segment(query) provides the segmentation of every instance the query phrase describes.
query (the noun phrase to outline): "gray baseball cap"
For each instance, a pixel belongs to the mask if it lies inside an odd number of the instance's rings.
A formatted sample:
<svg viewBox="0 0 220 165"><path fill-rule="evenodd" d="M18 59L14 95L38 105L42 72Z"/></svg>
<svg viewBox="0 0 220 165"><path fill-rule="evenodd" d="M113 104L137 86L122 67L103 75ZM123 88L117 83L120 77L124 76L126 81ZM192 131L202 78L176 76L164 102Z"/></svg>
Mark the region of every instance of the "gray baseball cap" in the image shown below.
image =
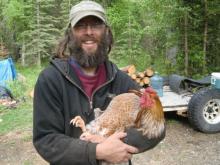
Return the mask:
<svg viewBox="0 0 220 165"><path fill-rule="evenodd" d="M99 4L93 1L89 1L87 0L79 3L71 8L69 16L69 21L71 25L71 27L74 27L78 21L87 16L95 16L102 20L105 24L107 24L107 20L105 15L105 11L103 7Z"/></svg>

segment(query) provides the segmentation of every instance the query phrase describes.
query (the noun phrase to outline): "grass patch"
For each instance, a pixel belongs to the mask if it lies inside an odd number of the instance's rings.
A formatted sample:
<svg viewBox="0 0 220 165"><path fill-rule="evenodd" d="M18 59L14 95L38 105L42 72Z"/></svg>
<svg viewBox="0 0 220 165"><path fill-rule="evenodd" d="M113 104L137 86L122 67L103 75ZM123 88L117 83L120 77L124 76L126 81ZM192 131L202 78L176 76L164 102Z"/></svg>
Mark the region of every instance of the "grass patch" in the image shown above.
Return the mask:
<svg viewBox="0 0 220 165"><path fill-rule="evenodd" d="M11 131L18 129L26 128L30 128L32 125L33 113L32 106L32 101L33 100L29 99L25 102L19 102L17 108L9 109L10 108L1 107L0 112L0 120L1 118L0 127L0 135L8 132Z"/></svg>
<svg viewBox="0 0 220 165"><path fill-rule="evenodd" d="M18 130L28 128L32 128L33 114L33 100L29 95L30 91L32 91L36 82L38 76L40 72L43 68L42 68L35 66L27 67L23 67L19 65L16 65L16 69L18 74L22 75L22 80L19 79L8 83L9 88L16 100L18 100L18 104L17 104L16 108L8 108L4 106L0 105L0 135L7 133L14 130Z"/></svg>

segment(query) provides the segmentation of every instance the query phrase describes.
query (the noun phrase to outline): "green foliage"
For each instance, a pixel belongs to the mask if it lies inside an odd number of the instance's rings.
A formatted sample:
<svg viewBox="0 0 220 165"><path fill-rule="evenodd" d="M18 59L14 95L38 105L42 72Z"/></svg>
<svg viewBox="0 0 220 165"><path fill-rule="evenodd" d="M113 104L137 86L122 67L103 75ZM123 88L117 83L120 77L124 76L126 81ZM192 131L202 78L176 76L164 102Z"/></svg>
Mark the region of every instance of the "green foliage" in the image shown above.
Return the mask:
<svg viewBox="0 0 220 165"><path fill-rule="evenodd" d="M5 5L5 7L2 12L2 14L6 17L4 18L8 21L7 22L8 27L15 27L14 24L14 20L19 19L20 25L22 24L22 20L21 17L23 13L23 5L19 2L15 0L14 1L10 1L9 3Z"/></svg>
<svg viewBox="0 0 220 165"><path fill-rule="evenodd" d="M143 48L140 43L142 39L144 30L141 25L138 21L138 15L135 15L132 13L136 12L136 7L137 9L136 3L131 1L117 1L116 3L111 6L111 8L108 8L108 16L111 21L110 22L113 31L115 42L115 46L111 55L113 59L121 60L126 59L128 64L132 64L130 63L136 64L140 63L137 67L144 68L145 65L146 67L145 63L141 63L138 61L142 61L146 57L146 53L145 53Z"/></svg>
<svg viewBox="0 0 220 165"><path fill-rule="evenodd" d="M33 89L35 84L37 80L37 78L39 74L44 67L48 65L48 63L43 63L41 67L34 65L28 67L24 67L18 64L16 64L16 66L17 72L23 76L25 80L23 80L26 86L27 92L28 92ZM23 94L25 94L24 92Z"/></svg>
<svg viewBox="0 0 220 165"><path fill-rule="evenodd" d="M16 38L17 40L18 36L16 32L21 30L24 28L23 23L22 16L23 4L16 0L12 0L10 1L1 1L0 4L1 8L0 12L0 40L7 44L7 48L9 49L11 54L13 54L15 49L17 49L18 45L17 47Z"/></svg>
<svg viewBox="0 0 220 165"><path fill-rule="evenodd" d="M220 21L218 20L220 11L219 7L220 3L216 0L212 1L194 1L191 2L187 1L183 1L182 5L187 8L188 16L188 27L187 31L189 44L188 42L189 56L189 77L196 77L205 75L209 74L214 71L219 71L220 55L219 51L217 49L219 48L220 44L219 36L220 32L219 25L220 25ZM204 53L204 35L205 21L208 25L207 30L207 35L206 50ZM183 36L180 36L180 40L184 41L184 29L183 21L179 23L180 32ZM207 3L207 10L205 13L205 2ZM203 70L205 66L206 70ZM179 66L181 67L181 63Z"/></svg>
<svg viewBox="0 0 220 165"><path fill-rule="evenodd" d="M32 99L29 95L30 91L33 90L35 84L39 73L43 68L38 67L36 66L28 67L23 67L19 65L16 65L16 69L19 74L23 76L23 81L15 80L17 81L11 82L9 83L9 87L13 95L18 102L15 108L8 108L5 106L0 106L0 134L3 134L16 129L21 129L30 128L32 125L32 111L33 106L32 104L33 100Z"/></svg>
<svg viewBox="0 0 220 165"><path fill-rule="evenodd" d="M165 74L169 74L173 72L183 74L185 58L185 52L184 41L186 32L188 36L188 44L189 64L188 69L190 77L198 73L202 75L215 71L219 71L220 55L219 51L220 41L219 1L218 0L208 1L165 0L136 0L95 0L100 3L107 9L108 21L112 29L115 41L113 50L111 53L111 58L118 63L130 64L132 63L141 68L152 66L157 70ZM26 64L32 65L36 63L40 64L42 59L47 59L53 54L55 45L62 36L67 26L69 11L73 5L81 0L46 0L48 1L39 0L35 1L29 0L22 1L18 0L0 0L0 17L2 21L0 23L0 39L10 51L13 57L15 54L15 49L22 48L21 54ZM208 24L207 35L207 43L204 44L204 25L206 20ZM188 13L188 23L187 32L184 31L184 13ZM170 53L173 48L176 48L176 52ZM205 12L205 4L207 1L207 12ZM204 45L207 47L204 53Z"/></svg>
<svg viewBox="0 0 220 165"><path fill-rule="evenodd" d="M112 53L112 58L118 61L126 59L128 64L135 64L139 68L145 68L150 66L155 67L159 66L161 68L155 68L155 69L164 73L171 73L176 67L173 66L171 61L167 57L166 51L179 44L178 43L178 39L179 33L178 29L174 29L174 25L175 26L181 14L181 8L179 8L179 2L171 0L161 1L156 1L150 0L146 1L142 0L136 1L123 0L115 2L112 6L108 8L108 17L109 17L115 38L115 47Z"/></svg>
<svg viewBox="0 0 220 165"><path fill-rule="evenodd" d="M11 81L7 82L7 85L10 90L13 94L13 98L14 97L18 99L21 98L24 94L23 92L27 90L27 86L26 82L21 81L17 80L13 80L15 81Z"/></svg>

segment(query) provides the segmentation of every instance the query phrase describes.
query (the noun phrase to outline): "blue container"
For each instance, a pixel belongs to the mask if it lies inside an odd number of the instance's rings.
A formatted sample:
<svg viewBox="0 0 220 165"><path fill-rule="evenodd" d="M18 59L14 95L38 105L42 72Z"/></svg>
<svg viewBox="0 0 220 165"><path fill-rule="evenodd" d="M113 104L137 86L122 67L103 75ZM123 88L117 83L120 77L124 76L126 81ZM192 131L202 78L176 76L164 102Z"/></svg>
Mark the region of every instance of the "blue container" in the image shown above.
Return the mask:
<svg viewBox="0 0 220 165"><path fill-rule="evenodd" d="M157 93L159 97L162 97L163 95L163 79L160 75L159 77L158 71L157 73L156 71L153 77L151 77L150 82L151 82L151 86Z"/></svg>
<svg viewBox="0 0 220 165"><path fill-rule="evenodd" d="M214 72L216 73L212 73L211 76L211 82L212 88L220 89L220 72Z"/></svg>

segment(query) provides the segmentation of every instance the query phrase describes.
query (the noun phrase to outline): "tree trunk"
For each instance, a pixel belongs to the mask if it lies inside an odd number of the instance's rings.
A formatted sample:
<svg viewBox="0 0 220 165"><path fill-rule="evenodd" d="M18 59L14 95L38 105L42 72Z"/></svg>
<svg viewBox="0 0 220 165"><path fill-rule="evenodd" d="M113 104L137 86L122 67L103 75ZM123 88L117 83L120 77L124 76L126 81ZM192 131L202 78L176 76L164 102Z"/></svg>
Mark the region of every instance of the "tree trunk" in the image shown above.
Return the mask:
<svg viewBox="0 0 220 165"><path fill-rule="evenodd" d="M128 47L129 51L130 63L134 62L133 56L131 52L132 52L132 47L131 49L132 45L131 32L131 24L130 15L130 11L129 13L129 17L128 30L128 34L129 32L128 37Z"/></svg>
<svg viewBox="0 0 220 165"><path fill-rule="evenodd" d="M3 53L3 48L4 50L3 45L3 40L1 36L0 45L1 46L0 49Z"/></svg>
<svg viewBox="0 0 220 165"><path fill-rule="evenodd" d="M22 47L21 60L21 65L24 66L25 66L25 46L24 37L23 39Z"/></svg>
<svg viewBox="0 0 220 165"><path fill-rule="evenodd" d="M205 4L204 9L204 31L203 46L203 65L204 63L203 68L203 73L207 72L206 71L206 56L207 42L207 38L208 24L207 9L207 0L204 0L204 6Z"/></svg>
<svg viewBox="0 0 220 165"><path fill-rule="evenodd" d="M40 46L40 11L39 7L40 9L40 4L39 0L36 0L37 4L36 8L37 6L37 65L40 66L41 66L41 61Z"/></svg>
<svg viewBox="0 0 220 165"><path fill-rule="evenodd" d="M70 12L72 6L70 0L69 1L68 3L69 9Z"/></svg>
<svg viewBox="0 0 220 165"><path fill-rule="evenodd" d="M187 11L185 11L184 18L184 45L185 59L185 73L186 77L188 74L189 60L188 53L188 34L187 30L188 26L188 15Z"/></svg>

